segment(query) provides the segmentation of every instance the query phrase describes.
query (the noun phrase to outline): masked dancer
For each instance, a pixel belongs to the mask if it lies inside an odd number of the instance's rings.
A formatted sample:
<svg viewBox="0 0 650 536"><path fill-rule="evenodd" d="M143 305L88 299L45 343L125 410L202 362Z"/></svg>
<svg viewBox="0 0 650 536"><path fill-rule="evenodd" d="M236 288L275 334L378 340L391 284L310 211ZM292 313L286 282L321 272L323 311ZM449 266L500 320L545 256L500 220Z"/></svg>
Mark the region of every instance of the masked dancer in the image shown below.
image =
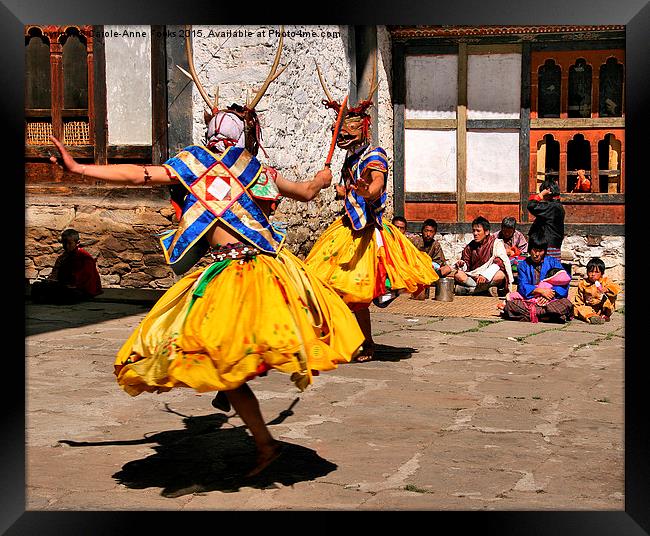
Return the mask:
<svg viewBox="0 0 650 536"><path fill-rule="evenodd" d="M204 90L195 71L188 37L186 42L190 75L208 106L206 145L190 145L161 165L84 165L75 161L58 139L51 138L61 154L63 169L89 178L138 186L170 185L179 223L177 228L162 234L161 244L166 259L176 274L183 274L207 253L214 262L185 275L163 295L120 349L114 365L118 383L132 397L144 392L165 392L177 387L190 387L199 392L219 391L226 395L212 404L233 406L252 434L258 452L256 463L247 476L258 474L281 454L281 443L274 439L265 425L257 398L246 382L273 369L286 373L301 391L307 387L316 371L334 370L337 364L350 361L364 339L350 311L334 290L310 273L304 264L284 246L285 234L275 228L268 220L281 196L308 202L332 182L330 169L320 170L310 181L290 182L273 169L262 165L256 157L260 145L261 131L255 108L270 84L287 68L278 69L282 47L282 36L270 74L252 100L243 106L232 105L223 110Z"/></svg>
<svg viewBox="0 0 650 536"><path fill-rule="evenodd" d="M391 223L383 220L386 198L386 182L388 171L386 151L381 147L373 147L370 142L370 115L366 112L372 104L372 96L378 85L375 81L377 60L375 56L371 88L367 98L348 110L345 109L346 98L341 105L331 96L318 65L316 66L320 82L327 98L322 101L326 108L333 109L342 120L339 128L335 123L336 146L347 151L339 183L336 187L337 197L344 201L344 214L328 227L312 248L306 260L307 266L335 289L354 313L365 338L362 350L355 360L362 362L372 360L374 352L369 309L371 301L381 307L387 306L402 291L411 293L418 292L438 279L429 257L414 246L412 242Z"/></svg>

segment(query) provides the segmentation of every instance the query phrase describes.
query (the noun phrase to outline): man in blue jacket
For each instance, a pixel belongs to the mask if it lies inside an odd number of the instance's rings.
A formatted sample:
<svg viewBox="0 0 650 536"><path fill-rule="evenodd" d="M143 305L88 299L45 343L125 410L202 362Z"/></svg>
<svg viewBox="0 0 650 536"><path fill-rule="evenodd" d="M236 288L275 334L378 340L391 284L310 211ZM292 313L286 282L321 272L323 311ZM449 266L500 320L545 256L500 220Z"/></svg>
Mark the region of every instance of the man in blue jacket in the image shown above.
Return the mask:
<svg viewBox="0 0 650 536"><path fill-rule="evenodd" d="M547 255L548 244L538 237L530 237L528 248L529 256L526 260L519 263L518 268L519 278L517 289L520 296L506 301L502 314L506 319L535 322L539 321L564 323L572 317L572 304L568 297L568 283L564 285L553 285L550 289L538 284L547 277L552 269L562 270L563 268L559 260Z"/></svg>

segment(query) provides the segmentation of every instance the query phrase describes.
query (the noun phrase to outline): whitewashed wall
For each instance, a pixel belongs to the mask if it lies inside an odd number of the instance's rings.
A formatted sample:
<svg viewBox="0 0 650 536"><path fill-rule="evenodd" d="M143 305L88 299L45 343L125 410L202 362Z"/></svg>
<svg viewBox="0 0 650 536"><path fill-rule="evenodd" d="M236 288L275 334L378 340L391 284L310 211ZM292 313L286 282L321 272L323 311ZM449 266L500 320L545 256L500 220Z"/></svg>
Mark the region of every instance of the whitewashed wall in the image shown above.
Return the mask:
<svg viewBox="0 0 650 536"><path fill-rule="evenodd" d="M456 113L458 88L457 83L458 59L457 55L411 55L406 57L406 90L405 119L456 119ZM455 192L457 183L457 135L455 130L441 130L405 128L405 161L404 166L405 188L406 192Z"/></svg>
<svg viewBox="0 0 650 536"><path fill-rule="evenodd" d="M258 156L262 162L273 166L289 180L300 181L311 179L323 166L331 139L330 128L336 117L333 111L325 109L321 102L325 96L321 88L315 66L317 60L332 96L340 102L348 92L350 71L348 53L348 26L303 25L283 27L285 32L281 66L291 62L283 74L272 83L257 107L262 129L262 144L268 155L268 159L261 150ZM194 63L205 88L212 97L219 85L220 106L236 103L241 104L260 87L270 70L279 41L278 26L193 26L202 36L193 38ZM341 214L342 202L334 200L334 192L333 188L322 191L315 200L306 204L290 200L283 200L274 219L286 223L289 229L289 242L300 255L306 253L325 227ZM378 131L379 142L387 151L392 168L393 123L389 79L391 69L390 40L386 27L378 27L378 75L380 82L378 93L379 124L372 127ZM203 143L205 131L203 117L204 101L195 87L193 93L194 143ZM332 164L334 177L337 182L345 153L336 148ZM388 181L389 197L392 206L392 169ZM240 29L245 35L227 36Z"/></svg>
<svg viewBox="0 0 650 536"><path fill-rule="evenodd" d="M521 71L521 54L469 54L468 59L468 88L467 92L468 104L468 119L517 119L520 115Z"/></svg>
<svg viewBox="0 0 650 536"><path fill-rule="evenodd" d="M456 119L457 95L458 91L457 86L458 59L456 55L408 55L406 59L406 96L405 119Z"/></svg>
<svg viewBox="0 0 650 536"><path fill-rule="evenodd" d="M467 171L466 188L468 192L499 192L519 193L519 130L502 131L468 130L467 135Z"/></svg>
<svg viewBox="0 0 650 536"><path fill-rule="evenodd" d="M112 145L148 145L152 144L151 89L151 26L105 26L105 39L108 143ZM140 32L133 35L129 32Z"/></svg>
<svg viewBox="0 0 650 536"><path fill-rule="evenodd" d="M405 191L410 192L455 192L457 187L457 131L406 129L405 134Z"/></svg>

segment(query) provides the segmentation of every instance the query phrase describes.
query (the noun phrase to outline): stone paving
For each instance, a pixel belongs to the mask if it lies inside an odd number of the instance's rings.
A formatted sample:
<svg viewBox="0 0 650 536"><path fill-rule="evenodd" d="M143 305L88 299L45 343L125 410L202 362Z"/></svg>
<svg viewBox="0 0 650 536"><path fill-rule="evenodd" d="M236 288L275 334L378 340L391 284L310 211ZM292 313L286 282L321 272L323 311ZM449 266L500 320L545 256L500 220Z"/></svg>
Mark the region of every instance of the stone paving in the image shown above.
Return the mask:
<svg viewBox="0 0 650 536"><path fill-rule="evenodd" d="M100 302L61 307L26 303L27 510L315 510L624 510L624 313L617 312L609 323L591 326L575 320L563 325L505 322L496 316L496 298L462 296L452 302L416 301L401 297L385 309L372 308L373 330L379 346L375 362L341 365L337 370L322 374L301 394L283 374L274 371L251 382L273 435L285 444L285 453L258 478L244 478L254 456L253 441L237 416L212 409L210 393L199 394L187 389L132 398L118 388L113 375L114 354L149 308L149 304ZM473 313L469 318L455 313L463 302Z"/></svg>

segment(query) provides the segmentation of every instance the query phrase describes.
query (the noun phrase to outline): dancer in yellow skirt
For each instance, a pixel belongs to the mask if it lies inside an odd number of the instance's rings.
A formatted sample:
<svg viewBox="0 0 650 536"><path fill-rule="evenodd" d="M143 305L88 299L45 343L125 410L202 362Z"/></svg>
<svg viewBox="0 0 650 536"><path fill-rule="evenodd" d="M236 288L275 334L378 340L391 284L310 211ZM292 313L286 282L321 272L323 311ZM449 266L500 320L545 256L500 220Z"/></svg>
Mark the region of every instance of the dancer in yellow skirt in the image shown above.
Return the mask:
<svg viewBox="0 0 650 536"><path fill-rule="evenodd" d="M370 361L374 352L369 309L370 302L385 308L401 291L416 292L439 279L427 254L418 250L409 239L391 223L383 220L386 197L386 179L388 172L386 152L382 147L374 147L369 143L370 116L366 113L377 85L373 85L367 98L348 111L337 139L337 146L347 151L336 196L344 201L345 214L331 225L316 242L306 260L307 266L335 289L353 311L364 334L363 351L357 356L356 361ZM339 113L341 105L332 98L317 67L320 81L327 97L323 104Z"/></svg>
<svg viewBox="0 0 650 536"><path fill-rule="evenodd" d="M259 145L259 126L254 108L271 81L279 75L276 71L282 45L281 40L271 73L253 101L244 107L233 105L221 111L206 98L210 110L206 146L191 145L162 165L80 165L57 139L50 138L60 152L64 169L90 178L134 185L172 185L180 222L178 228L162 235L161 242L166 258L176 273L183 274L208 252L215 262L184 276L163 295L120 349L114 366L118 382L133 397L143 392L164 392L176 387L190 387L200 392L217 391L226 395L212 404L232 406L251 431L259 456L248 477L260 472L280 455L280 445L267 430L257 399L246 382L274 368L288 374L301 391L311 383L314 371L330 370L352 358L364 340L352 314L334 290L309 272L304 263L283 247L286 236L271 225L268 218L281 195L306 202L314 198L322 188L331 185L331 170L321 169L310 181L292 182L280 176L273 168L262 166L255 156ZM193 78L195 74L188 45L188 52ZM196 77L201 94L205 93Z"/></svg>

